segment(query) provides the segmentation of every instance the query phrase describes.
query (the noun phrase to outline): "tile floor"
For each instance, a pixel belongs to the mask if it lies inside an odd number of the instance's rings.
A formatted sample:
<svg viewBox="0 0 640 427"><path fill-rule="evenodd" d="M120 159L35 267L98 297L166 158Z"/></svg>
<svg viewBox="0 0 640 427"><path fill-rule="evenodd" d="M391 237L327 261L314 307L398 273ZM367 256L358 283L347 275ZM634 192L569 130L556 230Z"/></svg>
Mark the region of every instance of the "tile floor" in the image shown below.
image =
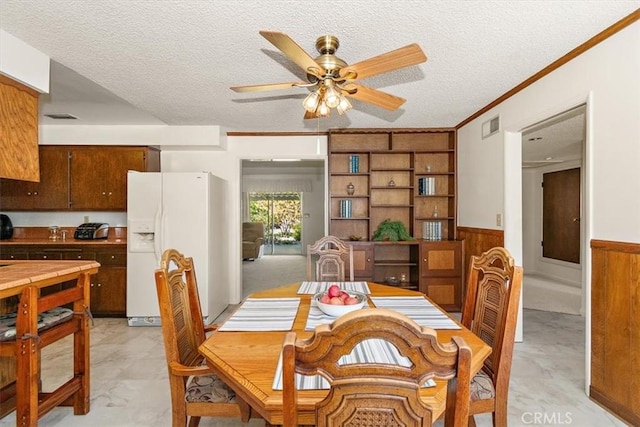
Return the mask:
<svg viewBox="0 0 640 427"><path fill-rule="evenodd" d="M516 344L514 356L509 407L509 426L569 425L581 427L625 426L626 425L593 402L584 394L584 321L578 316L532 310L525 310L524 317L525 342ZM76 426L111 427L171 426L170 402L161 331L158 327L128 327L125 319L96 319L91 332L92 388L90 413L83 416L74 416L71 408L56 408L40 420L40 426L72 427ZM71 347L71 339L65 339L43 350L43 378L45 390L65 381L72 367L71 359L64 352ZM246 425L235 419L202 419L201 426L251 427L264 425L263 420L252 420ZM0 427L15 426L15 412L0 420ZM483 415L476 418L479 427L491 426L491 416Z"/></svg>
<svg viewBox="0 0 640 427"><path fill-rule="evenodd" d="M524 309L524 342L516 343L514 352L509 403L509 426L549 426L604 427L627 425L591 401L585 393L584 342L584 320L581 316L543 311ZM72 408L58 407L41 418L39 425L43 427L72 427L79 426L102 427L162 427L171 425L171 407L161 330L157 327L128 327L125 319L96 319L91 331L91 409L88 415L74 417ZM270 256L251 262L243 263L244 295L283 283L293 283L305 276L305 257ZM68 380L72 371L72 361L68 354L73 345L69 337L44 349L42 366L44 390L50 390ZM252 427L265 425L263 420L255 419L246 424L234 419L206 418L199 424L204 427ZM0 427L16 426L15 412L0 420ZM476 416L478 427L491 427L491 415ZM435 425L442 427L441 421Z"/></svg>

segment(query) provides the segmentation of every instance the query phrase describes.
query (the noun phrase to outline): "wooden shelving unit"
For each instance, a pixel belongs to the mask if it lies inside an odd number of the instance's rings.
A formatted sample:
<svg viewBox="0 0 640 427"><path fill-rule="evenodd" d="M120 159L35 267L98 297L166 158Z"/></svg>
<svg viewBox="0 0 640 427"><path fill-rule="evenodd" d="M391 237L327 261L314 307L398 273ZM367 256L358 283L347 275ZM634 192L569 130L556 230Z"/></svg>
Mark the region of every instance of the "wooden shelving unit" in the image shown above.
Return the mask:
<svg viewBox="0 0 640 427"><path fill-rule="evenodd" d="M330 130L329 135L329 151L330 233L344 240L360 240L353 248L358 262L356 268L358 279L384 283L388 277L405 278L399 285L427 293L430 289L441 295L447 295L447 308L459 309L462 288L462 269L448 273L447 285L457 288L447 290L440 286L429 286L428 282L439 278L423 270L429 266L421 257L423 243L430 243L429 250L433 250L433 244L456 241L457 206L456 183L456 131L450 128L424 129L360 129ZM409 242L374 242L370 241L379 224L386 219L401 221L416 240ZM458 258L462 252L461 247L454 252Z"/></svg>

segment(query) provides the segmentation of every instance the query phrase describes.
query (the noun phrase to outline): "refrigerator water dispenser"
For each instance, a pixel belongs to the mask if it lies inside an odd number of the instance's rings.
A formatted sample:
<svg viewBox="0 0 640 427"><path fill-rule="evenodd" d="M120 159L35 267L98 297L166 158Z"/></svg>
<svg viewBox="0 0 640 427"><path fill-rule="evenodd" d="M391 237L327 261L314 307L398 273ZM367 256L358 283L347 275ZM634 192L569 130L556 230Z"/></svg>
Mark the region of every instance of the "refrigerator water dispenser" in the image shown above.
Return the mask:
<svg viewBox="0 0 640 427"><path fill-rule="evenodd" d="M155 250L155 237L154 220L130 220L128 227L129 234L128 239L129 252L149 252L153 253Z"/></svg>

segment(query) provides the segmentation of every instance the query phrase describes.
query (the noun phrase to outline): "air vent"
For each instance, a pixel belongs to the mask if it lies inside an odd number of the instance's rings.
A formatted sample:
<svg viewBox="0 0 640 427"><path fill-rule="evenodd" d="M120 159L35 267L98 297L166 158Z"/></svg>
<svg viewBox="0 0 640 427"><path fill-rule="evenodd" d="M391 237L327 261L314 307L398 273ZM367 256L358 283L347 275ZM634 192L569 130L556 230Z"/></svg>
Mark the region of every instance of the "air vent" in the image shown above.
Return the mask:
<svg viewBox="0 0 640 427"><path fill-rule="evenodd" d="M484 139L498 132L500 128L499 123L499 116L497 116L487 121L482 124L482 139Z"/></svg>
<svg viewBox="0 0 640 427"><path fill-rule="evenodd" d="M44 114L44 116L57 120L74 120L78 118L70 114L64 113L51 113L49 114Z"/></svg>

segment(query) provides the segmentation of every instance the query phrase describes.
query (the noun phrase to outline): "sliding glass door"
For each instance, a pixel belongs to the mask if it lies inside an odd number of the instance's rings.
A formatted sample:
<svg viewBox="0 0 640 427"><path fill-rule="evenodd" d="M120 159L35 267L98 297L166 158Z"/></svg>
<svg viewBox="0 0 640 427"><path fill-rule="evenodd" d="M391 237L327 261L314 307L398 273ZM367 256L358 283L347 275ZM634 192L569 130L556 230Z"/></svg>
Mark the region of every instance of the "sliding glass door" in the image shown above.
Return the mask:
<svg viewBox="0 0 640 427"><path fill-rule="evenodd" d="M265 224L265 240L264 255L302 255L301 244L301 223L302 219L301 200L302 193L296 192L249 192L249 217L251 222L260 222Z"/></svg>

